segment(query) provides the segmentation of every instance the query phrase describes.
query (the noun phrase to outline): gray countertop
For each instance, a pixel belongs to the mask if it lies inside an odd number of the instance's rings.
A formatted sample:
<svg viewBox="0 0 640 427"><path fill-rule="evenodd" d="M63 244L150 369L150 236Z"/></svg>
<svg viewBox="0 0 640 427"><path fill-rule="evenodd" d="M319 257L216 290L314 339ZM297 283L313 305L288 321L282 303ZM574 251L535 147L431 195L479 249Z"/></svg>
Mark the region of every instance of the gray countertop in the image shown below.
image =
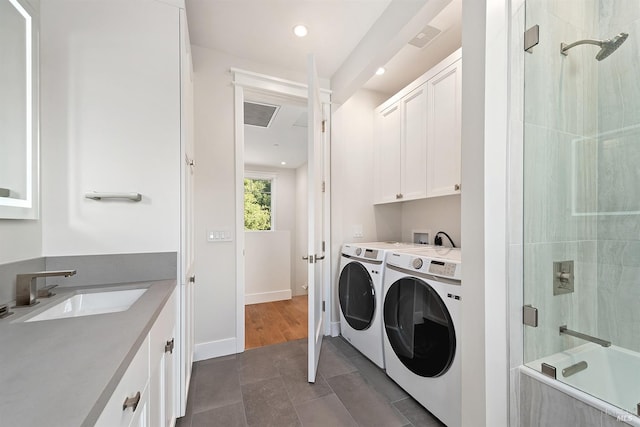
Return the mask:
<svg viewBox="0 0 640 427"><path fill-rule="evenodd" d="M53 291L58 295L48 299L40 299L41 303L33 307L13 308L15 314L0 320L0 422L1 426L32 427L69 427L94 425L109 399L176 285L176 280L166 280L117 285L65 288L57 288ZM111 289L116 289L149 288L128 310L122 312L34 322L23 321L81 289Z"/></svg>

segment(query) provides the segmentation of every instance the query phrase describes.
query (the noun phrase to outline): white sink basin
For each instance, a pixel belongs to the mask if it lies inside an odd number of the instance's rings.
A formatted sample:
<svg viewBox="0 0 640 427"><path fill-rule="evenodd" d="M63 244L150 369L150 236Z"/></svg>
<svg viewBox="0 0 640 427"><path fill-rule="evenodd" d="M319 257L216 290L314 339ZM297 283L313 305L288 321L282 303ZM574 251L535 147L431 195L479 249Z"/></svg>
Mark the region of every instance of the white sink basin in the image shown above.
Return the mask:
<svg viewBox="0 0 640 427"><path fill-rule="evenodd" d="M27 322L39 321L72 317L76 317L124 311L130 308L147 289L137 289L114 291L110 291L76 294L56 304L39 314L25 321Z"/></svg>

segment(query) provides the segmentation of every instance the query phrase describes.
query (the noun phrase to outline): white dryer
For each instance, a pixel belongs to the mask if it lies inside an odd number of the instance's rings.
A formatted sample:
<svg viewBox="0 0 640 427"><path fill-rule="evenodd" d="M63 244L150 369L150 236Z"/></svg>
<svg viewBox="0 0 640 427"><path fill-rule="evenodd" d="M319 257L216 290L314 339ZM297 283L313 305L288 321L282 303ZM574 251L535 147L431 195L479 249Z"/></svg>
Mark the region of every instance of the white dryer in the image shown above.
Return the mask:
<svg viewBox="0 0 640 427"><path fill-rule="evenodd" d="M370 243L358 243L344 244L342 250L338 288L340 311L341 334L347 341L379 367L384 369L382 318L381 310L385 257L388 251L417 247L416 244L393 242L372 242Z"/></svg>
<svg viewBox="0 0 640 427"><path fill-rule="evenodd" d="M385 331L383 340L386 371L389 376L417 401L449 427L459 427L461 423L461 376L459 330L461 323L461 262L460 249L429 247L388 253L385 265L383 321Z"/></svg>

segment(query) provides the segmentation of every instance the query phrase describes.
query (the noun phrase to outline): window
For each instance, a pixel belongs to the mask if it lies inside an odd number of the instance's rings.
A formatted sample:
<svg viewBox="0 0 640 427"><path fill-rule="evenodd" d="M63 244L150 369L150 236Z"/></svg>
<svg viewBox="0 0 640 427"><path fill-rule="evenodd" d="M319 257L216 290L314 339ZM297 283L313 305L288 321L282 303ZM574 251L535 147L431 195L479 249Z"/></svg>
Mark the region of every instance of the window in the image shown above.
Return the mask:
<svg viewBox="0 0 640 427"><path fill-rule="evenodd" d="M245 230L256 231L273 230L272 190L273 178L259 178L245 177L244 182L244 216Z"/></svg>

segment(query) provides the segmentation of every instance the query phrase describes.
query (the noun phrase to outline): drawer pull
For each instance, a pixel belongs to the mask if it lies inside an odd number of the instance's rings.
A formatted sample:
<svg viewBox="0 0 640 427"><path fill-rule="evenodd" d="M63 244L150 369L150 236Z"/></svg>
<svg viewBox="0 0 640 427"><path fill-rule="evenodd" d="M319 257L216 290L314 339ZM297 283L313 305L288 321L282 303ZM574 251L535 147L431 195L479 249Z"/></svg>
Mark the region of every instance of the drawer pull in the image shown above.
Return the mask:
<svg viewBox="0 0 640 427"><path fill-rule="evenodd" d="M174 338L171 338L173 339L167 341L165 347L165 353L168 352L172 354L173 353L174 345Z"/></svg>
<svg viewBox="0 0 640 427"><path fill-rule="evenodd" d="M126 411L130 406L133 410L133 412L135 412L139 403L141 395L139 391L138 391L134 397L127 397L124 402L123 405L123 411Z"/></svg>

